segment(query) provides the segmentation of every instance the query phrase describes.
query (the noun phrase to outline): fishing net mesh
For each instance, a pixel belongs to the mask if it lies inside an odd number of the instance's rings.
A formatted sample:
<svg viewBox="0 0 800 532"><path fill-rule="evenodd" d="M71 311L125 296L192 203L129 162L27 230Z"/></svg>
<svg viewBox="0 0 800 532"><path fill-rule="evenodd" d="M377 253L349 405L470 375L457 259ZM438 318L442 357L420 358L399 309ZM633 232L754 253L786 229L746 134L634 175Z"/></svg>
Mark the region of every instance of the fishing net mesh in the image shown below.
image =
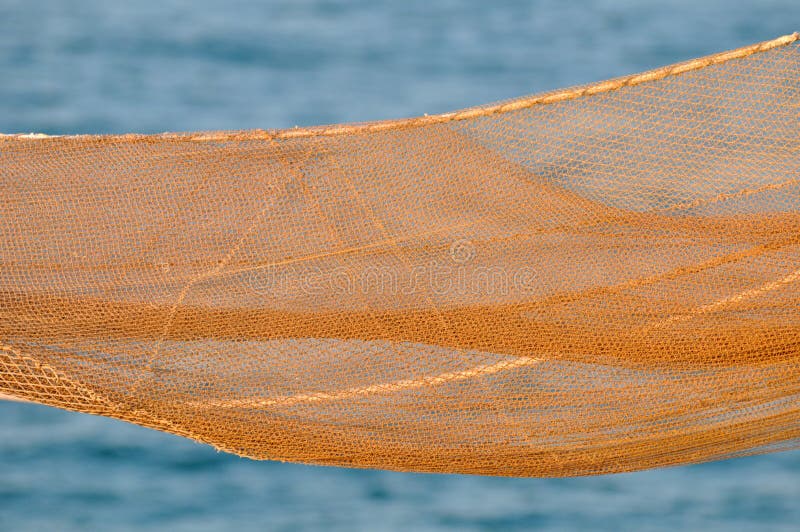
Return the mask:
<svg viewBox="0 0 800 532"><path fill-rule="evenodd" d="M186 134L51 137L12 134L0 137L0 394L67 409L108 416L185 436L233 453L256 458L359 467L519 476L564 476L620 472L800 447L800 49L796 35L624 78L442 115L405 120L289 130Z"/></svg>

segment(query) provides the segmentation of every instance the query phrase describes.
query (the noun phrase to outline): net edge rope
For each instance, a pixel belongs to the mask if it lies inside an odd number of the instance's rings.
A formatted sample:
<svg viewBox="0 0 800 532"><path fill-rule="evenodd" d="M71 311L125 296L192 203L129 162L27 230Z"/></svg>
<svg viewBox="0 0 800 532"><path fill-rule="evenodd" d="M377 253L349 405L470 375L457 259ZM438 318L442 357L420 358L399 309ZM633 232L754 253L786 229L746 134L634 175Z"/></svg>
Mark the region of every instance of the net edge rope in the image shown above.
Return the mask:
<svg viewBox="0 0 800 532"><path fill-rule="evenodd" d="M422 126L481 117L523 109L538 105L550 104L611 91L697 70L791 44L800 40L800 32L794 32L778 38L673 64L642 72L574 87L526 96L499 103L479 106L440 114L366 122L267 130L259 129L240 131L174 132L151 134L132 133L109 135L84 134L76 135L49 135L41 133L0 133L0 141L17 140L21 141L63 139L88 140L112 140L116 142L129 142L145 140L165 140L198 142L209 141L213 142L243 140L272 140L311 137L323 137L374 132Z"/></svg>

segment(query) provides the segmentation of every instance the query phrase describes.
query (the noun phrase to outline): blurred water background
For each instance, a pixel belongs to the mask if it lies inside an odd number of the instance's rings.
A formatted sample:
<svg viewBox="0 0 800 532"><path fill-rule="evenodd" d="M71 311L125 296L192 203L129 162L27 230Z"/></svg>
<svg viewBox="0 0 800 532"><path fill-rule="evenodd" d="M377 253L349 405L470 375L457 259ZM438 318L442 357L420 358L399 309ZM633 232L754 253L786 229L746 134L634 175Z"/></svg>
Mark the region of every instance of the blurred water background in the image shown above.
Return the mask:
<svg viewBox="0 0 800 532"><path fill-rule="evenodd" d="M347 1L289 0L259 2L194 0L124 1L0 1L0 131L63 134L273 128L429 114L617 76L777 37L800 29L800 4L797 0L735 1L548 1L354 0ZM525 530L529 529L672 530L797 530L800 525L800 452L790 452L693 466L587 479L509 479L388 473L248 461L182 439L119 422L32 405L0 402L0 530Z"/></svg>

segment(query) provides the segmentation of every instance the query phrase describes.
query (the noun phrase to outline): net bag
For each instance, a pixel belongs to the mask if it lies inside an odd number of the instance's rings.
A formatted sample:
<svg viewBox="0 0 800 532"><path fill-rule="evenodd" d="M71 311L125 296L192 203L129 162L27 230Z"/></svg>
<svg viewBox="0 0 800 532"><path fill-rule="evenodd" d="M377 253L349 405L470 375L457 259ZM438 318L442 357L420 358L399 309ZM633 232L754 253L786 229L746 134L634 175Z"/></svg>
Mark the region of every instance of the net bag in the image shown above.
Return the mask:
<svg viewBox="0 0 800 532"><path fill-rule="evenodd" d="M441 115L393 121L273 131L104 136L3 135L0 147L0 394L75 411L113 417L201 441L225 451L253 458L345 466L515 476L569 476L618 472L720 459L800 447L800 46L795 35L623 78Z"/></svg>

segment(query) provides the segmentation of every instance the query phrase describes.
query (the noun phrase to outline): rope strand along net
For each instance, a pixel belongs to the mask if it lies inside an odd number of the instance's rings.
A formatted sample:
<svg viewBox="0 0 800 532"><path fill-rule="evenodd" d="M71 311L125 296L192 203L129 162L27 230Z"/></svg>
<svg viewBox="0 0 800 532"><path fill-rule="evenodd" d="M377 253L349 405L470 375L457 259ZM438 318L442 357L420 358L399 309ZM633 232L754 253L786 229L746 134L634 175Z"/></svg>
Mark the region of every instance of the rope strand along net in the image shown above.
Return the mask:
<svg viewBox="0 0 800 532"><path fill-rule="evenodd" d="M618 80L442 115L407 120L270 132L54 137L0 136L0 242L0 393L53 406L117 418L189 437L247 457L360 467L520 476L562 476L620 472L800 447L800 48L796 35Z"/></svg>

